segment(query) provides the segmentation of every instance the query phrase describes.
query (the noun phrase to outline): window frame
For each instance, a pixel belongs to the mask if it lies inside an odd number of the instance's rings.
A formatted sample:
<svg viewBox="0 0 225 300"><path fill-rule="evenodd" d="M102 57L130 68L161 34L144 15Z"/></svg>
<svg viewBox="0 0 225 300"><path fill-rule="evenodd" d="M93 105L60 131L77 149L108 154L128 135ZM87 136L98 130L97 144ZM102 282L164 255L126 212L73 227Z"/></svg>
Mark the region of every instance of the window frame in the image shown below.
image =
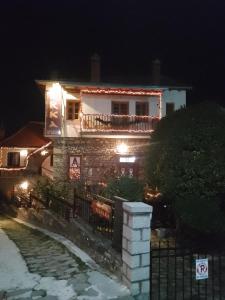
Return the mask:
<svg viewBox="0 0 225 300"><path fill-rule="evenodd" d="M20 152L16 151L11 151L7 153L7 167L20 167Z"/></svg>
<svg viewBox="0 0 225 300"><path fill-rule="evenodd" d="M149 116L149 102L147 101L136 101L135 104L135 114L138 116ZM137 113L137 107L138 105L142 106L140 110L142 113L140 114ZM144 111L146 112L143 113L143 111Z"/></svg>
<svg viewBox="0 0 225 300"><path fill-rule="evenodd" d="M112 101L111 104L111 113L114 115L129 115L129 102L127 101ZM121 113L122 111L121 107L122 105L126 105L126 108L127 112L125 113ZM114 106L115 105L119 105L119 113L115 113Z"/></svg>
<svg viewBox="0 0 225 300"><path fill-rule="evenodd" d="M66 120L70 121L77 120L79 119L80 107L80 101L74 100L67 100L66 103ZM69 113L70 115L69 108L69 107L72 103L72 110L71 115L72 113L72 118L69 118ZM78 109L76 113L76 110L76 106L78 106Z"/></svg>

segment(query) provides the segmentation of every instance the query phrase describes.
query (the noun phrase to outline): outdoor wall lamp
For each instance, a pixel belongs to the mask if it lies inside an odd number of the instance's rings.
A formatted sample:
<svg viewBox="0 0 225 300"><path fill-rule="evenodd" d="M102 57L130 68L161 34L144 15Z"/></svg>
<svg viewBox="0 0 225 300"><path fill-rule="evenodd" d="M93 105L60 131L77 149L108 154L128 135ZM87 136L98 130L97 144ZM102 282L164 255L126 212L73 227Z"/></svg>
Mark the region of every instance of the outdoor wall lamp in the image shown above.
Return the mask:
<svg viewBox="0 0 225 300"><path fill-rule="evenodd" d="M24 190L28 190L27 189L29 185L28 181L25 181L20 184L20 188Z"/></svg>
<svg viewBox="0 0 225 300"><path fill-rule="evenodd" d="M128 151L128 146L124 143L120 143L122 144L118 144L116 147L116 151L117 153L123 155L121 154L126 154Z"/></svg>
<svg viewBox="0 0 225 300"><path fill-rule="evenodd" d="M44 156L49 153L48 152L47 150L42 150L41 153L42 156Z"/></svg>
<svg viewBox="0 0 225 300"><path fill-rule="evenodd" d="M24 149L20 151L20 155L24 157L26 157L28 154L28 150Z"/></svg>

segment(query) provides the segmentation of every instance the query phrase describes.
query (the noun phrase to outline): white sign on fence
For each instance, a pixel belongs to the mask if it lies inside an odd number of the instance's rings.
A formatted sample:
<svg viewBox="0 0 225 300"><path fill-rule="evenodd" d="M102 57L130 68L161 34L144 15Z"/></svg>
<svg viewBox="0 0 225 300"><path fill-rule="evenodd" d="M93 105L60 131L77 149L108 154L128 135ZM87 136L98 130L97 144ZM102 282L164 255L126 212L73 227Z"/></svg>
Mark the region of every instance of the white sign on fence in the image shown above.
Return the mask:
<svg viewBox="0 0 225 300"><path fill-rule="evenodd" d="M204 258L206 259L196 259L196 280L208 279L208 258Z"/></svg>

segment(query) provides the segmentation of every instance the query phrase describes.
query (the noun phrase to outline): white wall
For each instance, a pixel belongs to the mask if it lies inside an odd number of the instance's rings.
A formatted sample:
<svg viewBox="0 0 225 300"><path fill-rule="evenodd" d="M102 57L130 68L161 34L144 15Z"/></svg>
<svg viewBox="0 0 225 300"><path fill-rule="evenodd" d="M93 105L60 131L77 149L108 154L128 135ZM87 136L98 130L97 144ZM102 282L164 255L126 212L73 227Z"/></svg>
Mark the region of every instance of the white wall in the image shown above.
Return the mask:
<svg viewBox="0 0 225 300"><path fill-rule="evenodd" d="M80 135L80 120L66 120L65 122L64 133L63 131L62 136L69 137L79 137Z"/></svg>
<svg viewBox="0 0 225 300"><path fill-rule="evenodd" d="M129 113L130 115L134 115L136 114L135 109L136 111L136 102L144 102L148 101L149 103L149 115L154 116L158 116L159 114L158 109L159 97L155 96L136 96L116 95L83 95L82 98L82 112L85 114L111 114L111 109L112 103L113 101L122 102L129 102Z"/></svg>
<svg viewBox="0 0 225 300"><path fill-rule="evenodd" d="M184 106L186 106L186 91L184 90L166 90L163 92L162 99L162 115L160 116L164 117L166 114L166 103L174 103L175 107L175 110L177 110Z"/></svg>

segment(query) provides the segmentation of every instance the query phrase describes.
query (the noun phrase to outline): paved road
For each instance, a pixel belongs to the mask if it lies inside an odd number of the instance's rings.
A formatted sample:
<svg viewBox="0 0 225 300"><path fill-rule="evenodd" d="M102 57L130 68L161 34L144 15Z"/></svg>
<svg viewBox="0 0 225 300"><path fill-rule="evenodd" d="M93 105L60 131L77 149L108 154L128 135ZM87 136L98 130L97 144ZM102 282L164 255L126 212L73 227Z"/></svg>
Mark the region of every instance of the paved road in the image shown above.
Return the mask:
<svg viewBox="0 0 225 300"><path fill-rule="evenodd" d="M26 300L31 299L54 300L58 299L67 300L87 300L91 299L95 300L118 299L128 300L133 298L127 295L127 289L116 281L110 278L98 269L94 269L86 264L77 256L72 253L61 243L39 231L18 223L11 219L0 217L0 226L2 233L6 234L11 241L7 241L3 234L1 236L6 240L0 242L5 244L13 241L18 249L20 251L14 255L22 255L27 267L27 273L31 274L35 284L26 288L22 286L17 286L7 287L6 283L4 287L4 274L1 274L1 267L0 270L0 291L7 290L7 300ZM11 274L7 274L7 278Z"/></svg>

